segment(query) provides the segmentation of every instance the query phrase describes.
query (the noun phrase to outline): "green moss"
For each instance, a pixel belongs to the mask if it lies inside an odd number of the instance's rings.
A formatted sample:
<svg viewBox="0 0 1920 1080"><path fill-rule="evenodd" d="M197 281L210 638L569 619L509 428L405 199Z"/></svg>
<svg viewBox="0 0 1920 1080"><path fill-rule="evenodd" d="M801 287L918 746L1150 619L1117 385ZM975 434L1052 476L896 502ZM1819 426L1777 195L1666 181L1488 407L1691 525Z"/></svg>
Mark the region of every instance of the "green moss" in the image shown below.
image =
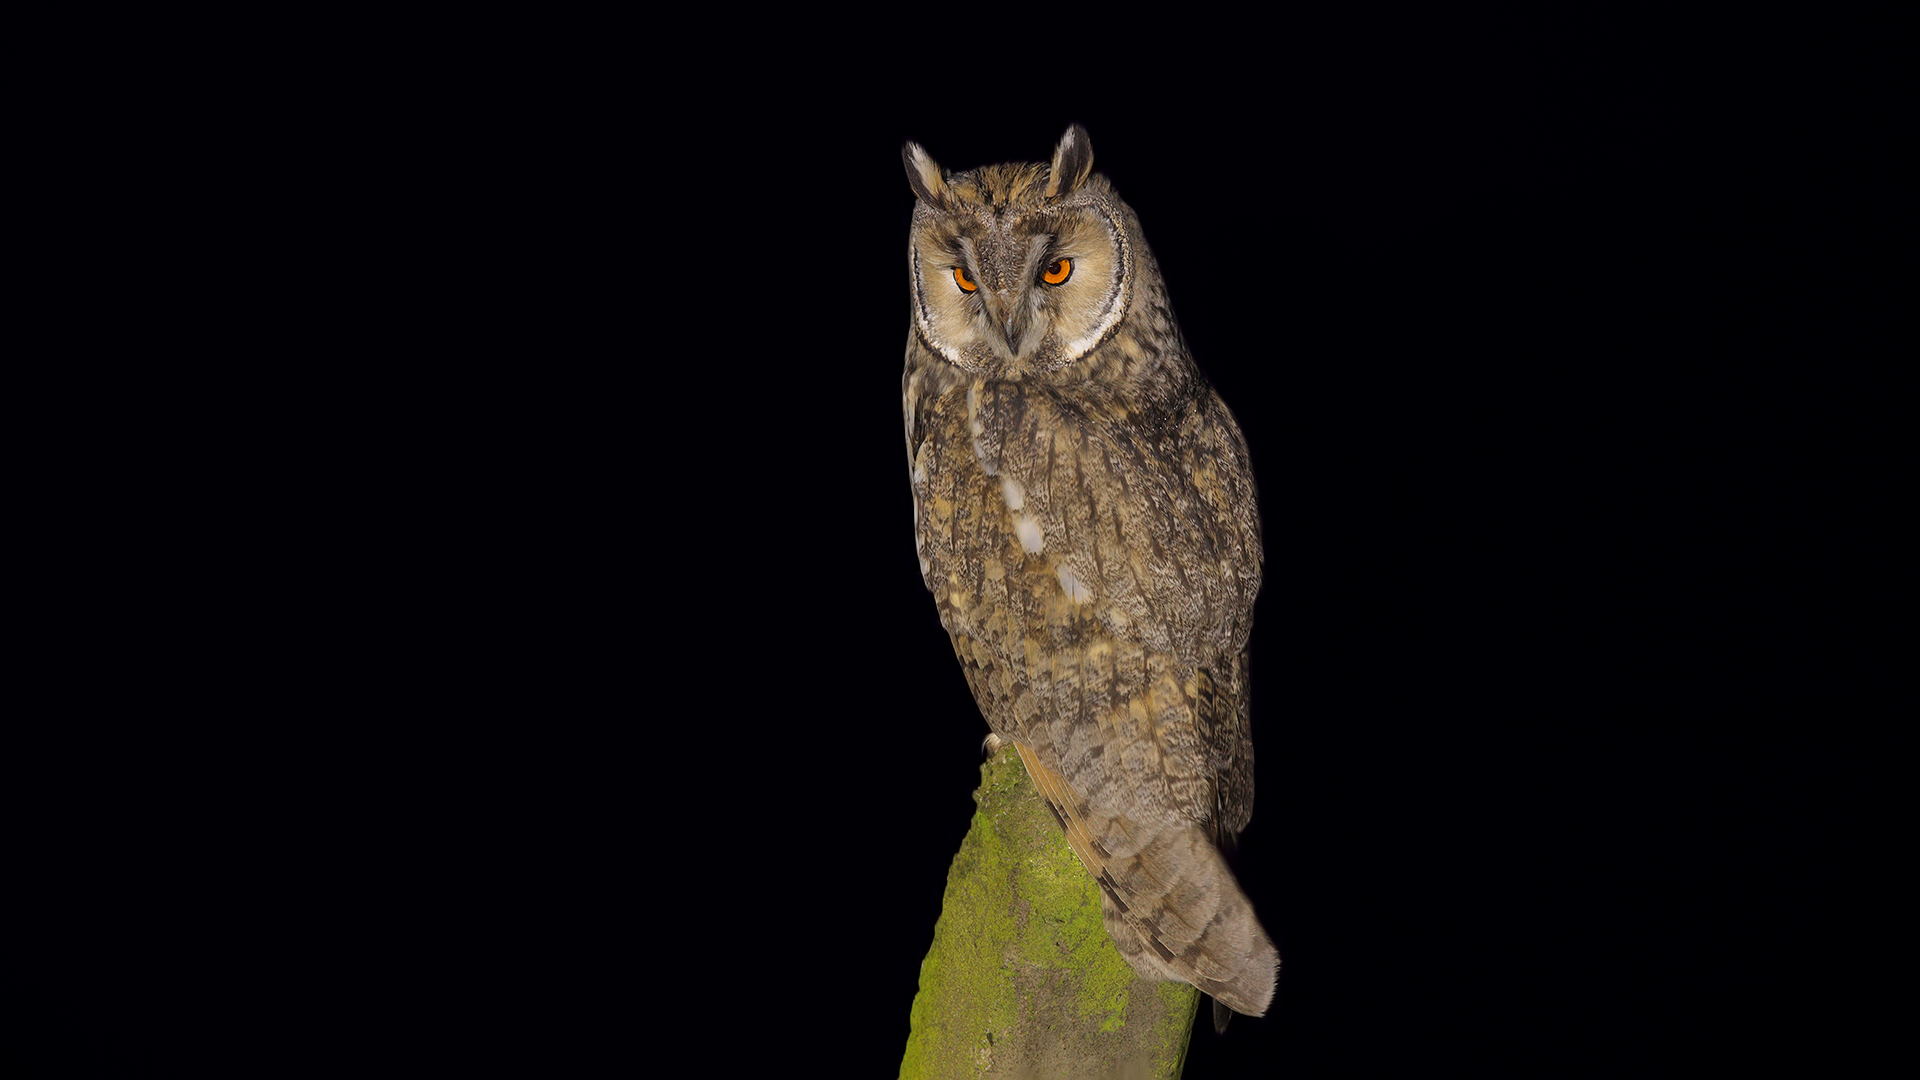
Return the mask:
<svg viewBox="0 0 1920 1080"><path fill-rule="evenodd" d="M1175 1063L1171 1076L1177 1078L1181 1074L1202 995L1196 988L1182 983L1162 982L1153 988L1163 1007L1152 1035L1151 1044L1159 1048L1156 1060Z"/></svg>
<svg viewBox="0 0 1920 1080"><path fill-rule="evenodd" d="M940 918L935 925L934 942L921 966L919 986L910 1017L911 1030L900 1076L905 1077L948 1075L934 1070L937 1063L991 1056L994 1032L1011 1030L1016 1020L1015 1001L1003 992L1005 964L980 963L981 958L1004 955L1015 930L1010 920L979 917L990 908L993 870L1007 862L1006 845L993 821L977 807L967 835L949 870ZM982 792L996 787L991 761L984 769ZM985 806L997 801L975 792L976 803ZM1005 790L1006 778L998 777L998 790Z"/></svg>
<svg viewBox="0 0 1920 1080"><path fill-rule="evenodd" d="M1068 1074L1104 1074L1123 1062L1149 1061L1153 1076L1178 1077L1200 994L1181 983L1145 983L1134 974L1106 934L1097 887L1076 859L1011 748L985 763L970 831L951 865L932 947L923 962L901 1077L975 1077L998 1061L1002 1069L1074 1054ZM1146 1017L1147 1029L1127 1035L1130 1014Z"/></svg>

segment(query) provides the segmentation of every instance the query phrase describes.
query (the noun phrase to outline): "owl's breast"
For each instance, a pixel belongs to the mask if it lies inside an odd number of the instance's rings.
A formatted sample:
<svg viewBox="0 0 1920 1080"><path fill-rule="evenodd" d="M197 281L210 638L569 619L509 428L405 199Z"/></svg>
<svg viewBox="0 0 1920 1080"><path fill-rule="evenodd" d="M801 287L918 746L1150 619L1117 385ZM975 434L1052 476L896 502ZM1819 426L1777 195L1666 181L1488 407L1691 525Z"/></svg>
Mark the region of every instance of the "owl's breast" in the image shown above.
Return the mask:
<svg viewBox="0 0 1920 1080"><path fill-rule="evenodd" d="M993 731L1029 747L1091 795L1109 775L1129 797L1163 805L1211 808L1214 782L1201 701L1234 668L1237 571L1224 565L1234 549L1198 509L1204 484L1149 463L1159 461L1186 470L1181 454L1157 435L1108 432L1073 404L1007 387L975 382L932 401L924 413L925 435L911 459L917 534L924 576L980 709Z"/></svg>
<svg viewBox="0 0 1920 1080"><path fill-rule="evenodd" d="M915 401L909 396L910 424L910 476L913 492L915 539L923 577L950 632L975 631L974 618L986 619L986 612L975 612L983 602L1003 595L1010 566L1017 576L1025 570L1019 539L1020 526L1012 518L1004 498L978 460L965 406L966 387L956 387L947 393Z"/></svg>
<svg viewBox="0 0 1920 1080"><path fill-rule="evenodd" d="M1189 653L1241 643L1259 578L1259 545L1249 474L1198 407L1188 423L1136 430L1110 409L1098 409L1022 384L974 380L921 399L909 437L915 517L915 534L923 576L950 631L981 630L999 614L1045 629L1053 639L1076 639L1093 629L1140 640L1149 647Z"/></svg>

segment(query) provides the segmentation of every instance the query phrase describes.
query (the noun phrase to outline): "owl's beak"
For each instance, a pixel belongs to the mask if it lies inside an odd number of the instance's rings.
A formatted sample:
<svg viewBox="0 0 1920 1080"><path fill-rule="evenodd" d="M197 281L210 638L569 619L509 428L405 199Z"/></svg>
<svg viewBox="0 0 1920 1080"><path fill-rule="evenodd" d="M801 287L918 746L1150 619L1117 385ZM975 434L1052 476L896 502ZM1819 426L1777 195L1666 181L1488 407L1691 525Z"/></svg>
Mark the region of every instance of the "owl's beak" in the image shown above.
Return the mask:
<svg viewBox="0 0 1920 1080"><path fill-rule="evenodd" d="M1025 304L1021 303L1013 290L999 290L991 292L987 299L987 309L989 317L1001 333L1010 358L1017 357L1022 350L1022 344L1031 316Z"/></svg>

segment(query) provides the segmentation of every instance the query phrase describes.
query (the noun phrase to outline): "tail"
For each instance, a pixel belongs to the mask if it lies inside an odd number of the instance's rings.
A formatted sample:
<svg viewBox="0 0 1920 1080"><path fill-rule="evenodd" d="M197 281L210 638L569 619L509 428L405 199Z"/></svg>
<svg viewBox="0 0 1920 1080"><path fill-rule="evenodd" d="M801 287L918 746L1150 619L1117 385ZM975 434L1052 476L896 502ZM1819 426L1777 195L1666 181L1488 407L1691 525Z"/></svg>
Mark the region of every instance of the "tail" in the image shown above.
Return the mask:
<svg viewBox="0 0 1920 1080"><path fill-rule="evenodd" d="M1280 961L1278 954L1208 833L1196 824L1167 821L1146 823L1082 805L1060 774L1046 767L1026 746L1015 743L1031 777L1067 833L1070 845L1101 887L1105 925L1122 955L1143 979L1191 984L1234 1012L1262 1016L1272 1001Z"/></svg>

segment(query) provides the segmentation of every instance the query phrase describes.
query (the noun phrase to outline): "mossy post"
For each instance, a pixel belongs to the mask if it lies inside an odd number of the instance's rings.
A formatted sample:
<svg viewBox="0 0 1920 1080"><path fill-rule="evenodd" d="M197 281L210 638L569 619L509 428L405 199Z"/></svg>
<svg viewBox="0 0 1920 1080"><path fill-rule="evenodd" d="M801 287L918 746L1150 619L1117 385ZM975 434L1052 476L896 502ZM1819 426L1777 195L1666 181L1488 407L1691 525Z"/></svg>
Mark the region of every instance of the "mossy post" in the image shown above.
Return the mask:
<svg viewBox="0 0 1920 1080"><path fill-rule="evenodd" d="M1097 886L1073 854L1010 744L983 765L972 826L951 866L932 947L923 962L901 1074L903 1080L987 1077L1178 1078L1201 994L1183 983L1142 981L1122 958L1104 928Z"/></svg>

